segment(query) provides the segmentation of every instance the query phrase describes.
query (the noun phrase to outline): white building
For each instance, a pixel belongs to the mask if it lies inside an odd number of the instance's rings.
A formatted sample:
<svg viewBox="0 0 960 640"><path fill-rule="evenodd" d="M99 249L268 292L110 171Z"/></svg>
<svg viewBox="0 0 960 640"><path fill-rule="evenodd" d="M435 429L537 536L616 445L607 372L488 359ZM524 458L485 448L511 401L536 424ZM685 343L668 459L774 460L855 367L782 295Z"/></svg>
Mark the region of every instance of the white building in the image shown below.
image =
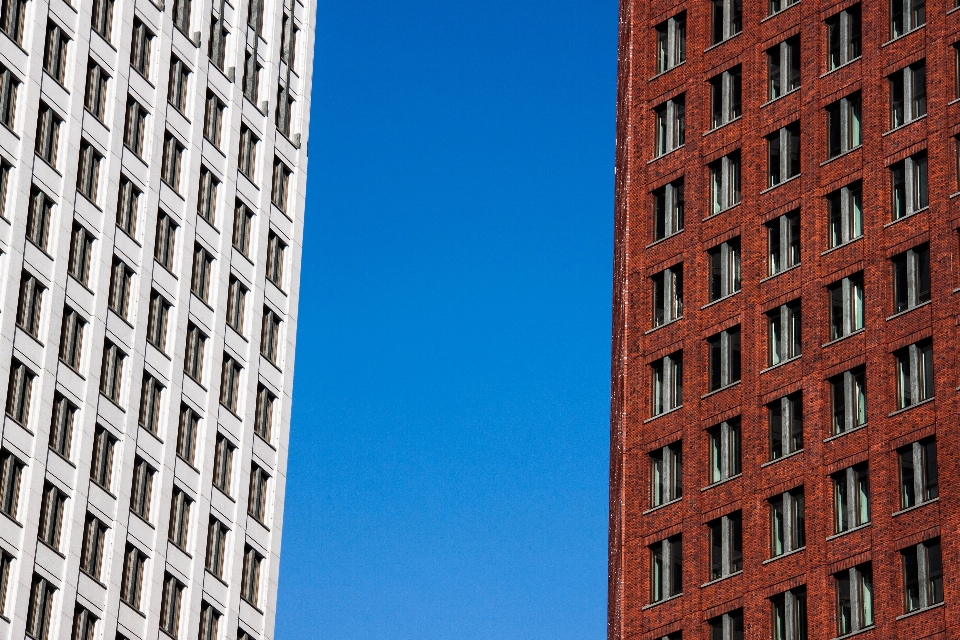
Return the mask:
<svg viewBox="0 0 960 640"><path fill-rule="evenodd" d="M306 154L316 0L165 0L15 0L0 0L0 368L3 416L0 486L0 639L271 639L274 627L293 372L307 158Z"/></svg>

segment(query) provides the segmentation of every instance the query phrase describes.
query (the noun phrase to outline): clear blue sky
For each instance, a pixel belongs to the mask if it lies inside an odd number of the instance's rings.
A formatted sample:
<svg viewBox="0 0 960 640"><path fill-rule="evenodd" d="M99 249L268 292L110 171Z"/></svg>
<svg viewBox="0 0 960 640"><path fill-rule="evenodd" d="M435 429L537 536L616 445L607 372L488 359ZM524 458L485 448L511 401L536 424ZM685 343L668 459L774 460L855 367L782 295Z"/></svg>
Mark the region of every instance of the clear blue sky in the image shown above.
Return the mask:
<svg viewBox="0 0 960 640"><path fill-rule="evenodd" d="M277 640L495 640L584 640L605 638L609 387L617 0L319 0L298 347L277 620Z"/></svg>

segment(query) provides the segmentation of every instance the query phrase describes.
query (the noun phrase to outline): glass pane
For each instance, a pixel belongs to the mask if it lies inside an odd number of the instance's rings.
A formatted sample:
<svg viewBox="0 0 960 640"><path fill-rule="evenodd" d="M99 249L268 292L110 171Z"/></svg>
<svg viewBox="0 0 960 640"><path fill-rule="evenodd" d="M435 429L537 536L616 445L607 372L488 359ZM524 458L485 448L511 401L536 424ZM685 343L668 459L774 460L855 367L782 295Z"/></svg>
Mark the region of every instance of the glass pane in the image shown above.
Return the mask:
<svg viewBox="0 0 960 640"><path fill-rule="evenodd" d="M743 566L742 529L742 520L739 513L730 517L730 523L731 539L730 543L731 553L730 564L731 572L737 572L742 570Z"/></svg>
<svg viewBox="0 0 960 640"><path fill-rule="evenodd" d="M942 576L942 564L941 549L939 541L927 543L926 549L927 553L928 572L928 594L929 600L928 605L936 604L943 601Z"/></svg>
<svg viewBox="0 0 960 640"><path fill-rule="evenodd" d="M938 489L938 475L936 443L932 440L921 445L924 471L924 500L931 500L937 498L939 494Z"/></svg>

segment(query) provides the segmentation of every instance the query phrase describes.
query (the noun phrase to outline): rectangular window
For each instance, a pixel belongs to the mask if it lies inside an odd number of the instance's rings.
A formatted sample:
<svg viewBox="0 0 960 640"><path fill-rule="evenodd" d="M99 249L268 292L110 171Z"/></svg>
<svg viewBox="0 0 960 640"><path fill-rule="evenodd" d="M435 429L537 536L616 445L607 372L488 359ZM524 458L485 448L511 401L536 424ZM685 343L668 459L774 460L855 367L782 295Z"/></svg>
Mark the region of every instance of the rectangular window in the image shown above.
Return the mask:
<svg viewBox="0 0 960 640"><path fill-rule="evenodd" d="M768 158L768 186L772 187L782 183L800 174L800 132L799 121L786 126L767 136Z"/></svg>
<svg viewBox="0 0 960 640"><path fill-rule="evenodd" d="M741 424L740 417L723 422L707 429L708 445L708 479L710 485L741 475Z"/></svg>
<svg viewBox="0 0 960 640"><path fill-rule="evenodd" d="M282 16L281 35L281 54L280 59L291 68L295 67L296 63L295 57L296 51L296 44L299 30L293 22L289 14L285 11ZM674 59L678 61L677 63L682 62L685 56L685 14L681 14L673 19L675 21L683 21L683 26L677 25L678 32L674 37L682 41L678 44L674 45L680 48Z"/></svg>
<svg viewBox="0 0 960 640"><path fill-rule="evenodd" d="M828 233L829 247L833 248L859 238L863 235L863 213L862 190L861 182L857 181L827 195L828 223Z"/></svg>
<svg viewBox="0 0 960 640"><path fill-rule="evenodd" d="M208 56L214 64L220 71L224 71L225 67L225 57L229 32L222 15L215 14L211 16L210 35L208 47Z"/></svg>
<svg viewBox="0 0 960 640"><path fill-rule="evenodd" d="M653 326L658 327L669 323L682 317L683 313L683 268L681 263L654 275L651 279L653 291Z"/></svg>
<svg viewBox="0 0 960 640"><path fill-rule="evenodd" d="M800 587L771 597L772 617L772 640L807 640L807 616L806 591L804 587Z"/></svg>
<svg viewBox="0 0 960 640"><path fill-rule="evenodd" d="M895 164L890 167L892 192L892 219L897 220L926 208L928 204L927 153L922 152Z"/></svg>
<svg viewBox="0 0 960 640"><path fill-rule="evenodd" d="M16 98L20 83L19 79L5 66L0 63L0 122L7 127L12 129L15 123L16 109Z"/></svg>
<svg viewBox="0 0 960 640"><path fill-rule="evenodd" d="M265 305L263 314L261 340L261 355L273 364L278 364L279 356L281 319L278 314Z"/></svg>
<svg viewBox="0 0 960 640"><path fill-rule="evenodd" d="M742 0L711 0L712 6L712 44L717 44L726 40L731 37L740 33L742 29Z"/></svg>
<svg viewBox="0 0 960 640"><path fill-rule="evenodd" d="M95 640L96 636L96 628L97 618L83 606L78 603L75 606L73 625L72 640Z"/></svg>
<svg viewBox="0 0 960 640"><path fill-rule="evenodd" d="M130 510L142 519L148 522L150 518L150 509L152 497L152 485L155 472L142 458L138 457L135 460L131 496Z"/></svg>
<svg viewBox="0 0 960 640"><path fill-rule="evenodd" d="M248 514L261 523L266 523L267 515L268 482L269 478L265 471L256 464L252 464L251 469L248 505Z"/></svg>
<svg viewBox="0 0 960 640"><path fill-rule="evenodd" d="M678 351L651 364L652 382L652 416L656 416L682 406L682 372L683 368L682 353Z"/></svg>
<svg viewBox="0 0 960 640"><path fill-rule="evenodd" d="M184 364L184 370L186 374L199 383L202 381L204 349L207 337L203 333L193 322L188 324Z"/></svg>
<svg viewBox="0 0 960 640"><path fill-rule="evenodd" d="M830 301L830 339L835 340L856 332L864 328L864 289L862 273L856 273L830 285L827 289Z"/></svg>
<svg viewBox="0 0 960 640"><path fill-rule="evenodd" d="M61 85L64 81L67 58L67 50L69 39L61 28L51 21L47 24L44 50L43 69Z"/></svg>
<svg viewBox="0 0 960 640"><path fill-rule="evenodd" d="M186 102L188 94L188 79L191 72L182 61L176 56L172 56L170 64L168 84L168 103L182 113L186 107Z"/></svg>
<svg viewBox="0 0 960 640"><path fill-rule="evenodd" d="M160 405L163 388L161 384L152 376L144 372L139 414L139 425L152 433L156 434L158 431L160 415Z"/></svg>
<svg viewBox="0 0 960 640"><path fill-rule="evenodd" d="M82 343L83 331L86 323L75 310L65 305L63 314L59 352L60 361L75 370L79 370L82 350Z"/></svg>
<svg viewBox="0 0 960 640"><path fill-rule="evenodd" d="M34 573L31 588L27 614L26 635L35 640L47 640L51 621L56 590L48 581L37 574Z"/></svg>
<svg viewBox="0 0 960 640"><path fill-rule="evenodd" d="M242 90L243 94L252 104L256 105L258 100L260 75L262 68L257 59L257 54L256 50L246 49L244 59L244 73L242 81Z"/></svg>
<svg viewBox="0 0 960 640"><path fill-rule="evenodd" d="M770 440L770 460L775 460L799 451L803 450L803 406L801 393L797 392L783 397L767 405Z"/></svg>
<svg viewBox="0 0 960 640"><path fill-rule="evenodd" d="M48 445L51 449L69 461L72 442L72 431L77 408L63 396L59 392L55 392Z"/></svg>
<svg viewBox="0 0 960 640"><path fill-rule="evenodd" d="M29 412L32 396L32 389L37 375L20 362L14 359L11 363L7 397L6 415L23 426L27 426L29 422Z"/></svg>
<svg viewBox="0 0 960 640"><path fill-rule="evenodd" d="M23 271L21 277L16 323L19 328L34 337L38 337L42 308L42 301L45 288L28 271Z"/></svg>
<svg viewBox="0 0 960 640"><path fill-rule="evenodd" d="M715 391L726 387L740 381L741 375L741 337L740 324L707 338L707 344L709 356L709 391Z"/></svg>
<svg viewBox="0 0 960 640"><path fill-rule="evenodd" d="M795 300L774 309L767 313L768 337L768 366L775 366L800 356L802 352L801 325L801 305L799 300Z"/></svg>
<svg viewBox="0 0 960 640"><path fill-rule="evenodd" d="M89 512L86 517L81 552L81 570L99 581L102 561L104 543L106 536L107 526Z"/></svg>
<svg viewBox="0 0 960 640"><path fill-rule="evenodd" d="M711 128L717 128L742 116L742 75L741 66L738 65L710 79L709 83L711 88Z"/></svg>
<svg viewBox="0 0 960 640"><path fill-rule="evenodd" d="M113 463L117 439L104 428L98 424L95 430L90 476L91 480L106 491L111 492Z"/></svg>
<svg viewBox="0 0 960 640"><path fill-rule="evenodd" d="M932 340L926 339L894 352L896 363L897 391L898 409L902 409L932 398L934 394L933 373Z"/></svg>
<svg viewBox="0 0 960 640"><path fill-rule="evenodd" d="M685 140L685 100L684 93L660 105L654 109L656 123L655 136L655 151L654 156L661 156L682 146Z"/></svg>
<svg viewBox="0 0 960 640"><path fill-rule="evenodd" d="M256 402L256 411L254 429L256 434L268 443L271 441L275 396L261 384L258 386Z"/></svg>
<svg viewBox="0 0 960 640"><path fill-rule="evenodd" d="M707 523L710 543L709 550L710 572L710 580L716 580L739 572L743 570L742 520L741 511L737 511Z"/></svg>
<svg viewBox="0 0 960 640"><path fill-rule="evenodd" d="M98 193L98 180L100 167L103 157L91 144L86 141L81 139L77 179L77 190L84 196L96 205Z"/></svg>
<svg viewBox="0 0 960 640"><path fill-rule="evenodd" d="M167 213L160 212L157 219L157 223L155 245L155 258L157 262L169 270L172 270L174 261L175 250L175 244L177 225Z"/></svg>
<svg viewBox="0 0 960 640"><path fill-rule="evenodd" d="M239 251L244 256L248 256L250 242L253 213L248 206L238 199L235 205L235 212L233 225L232 242L233 247Z"/></svg>
<svg viewBox="0 0 960 640"><path fill-rule="evenodd" d="M744 633L743 610L738 609L733 611L711 619L707 621L710 640L744 640Z"/></svg>
<svg viewBox="0 0 960 640"><path fill-rule="evenodd" d="M680 499L682 495L682 450L680 441L665 446L650 453L651 465L651 506L656 507Z"/></svg>
<svg viewBox="0 0 960 640"><path fill-rule="evenodd" d="M677 535L656 543L650 547L650 602L654 603L682 594L682 557L681 536Z"/></svg>
<svg viewBox="0 0 960 640"><path fill-rule="evenodd" d="M200 418L199 414L186 404L182 404L180 414L176 447L177 455L182 459L192 465L194 461L197 433L199 429Z"/></svg>
<svg viewBox="0 0 960 640"><path fill-rule="evenodd" d="M205 105L203 133L204 137L216 147L220 148L222 122L225 105L213 92L208 90Z"/></svg>
<svg viewBox="0 0 960 640"><path fill-rule="evenodd" d="M710 286L709 297L711 302L718 300L739 291L741 286L740 253L740 238L736 237L709 250L708 255L710 266Z"/></svg>
<svg viewBox="0 0 960 640"><path fill-rule="evenodd" d="M123 144L133 152L138 157L143 157L143 143L146 126L147 111L138 101L131 97L128 97L125 119Z"/></svg>
<svg viewBox="0 0 960 640"><path fill-rule="evenodd" d="M726 210L740 203L741 197L741 153L737 151L711 163L708 167L710 175L711 195L711 211L713 215Z"/></svg>
<svg viewBox="0 0 960 640"><path fill-rule="evenodd" d="M8 187L13 169L12 165L4 159L0 158L0 218L6 218L6 211Z"/></svg>
<svg viewBox="0 0 960 640"><path fill-rule="evenodd" d="M126 355L119 347L106 339L104 343L100 385L100 393L115 403L120 403L123 365Z"/></svg>
<svg viewBox="0 0 960 640"><path fill-rule="evenodd" d="M220 396L220 403L236 415L237 412L240 381L242 369L238 362L224 352Z"/></svg>
<svg viewBox="0 0 960 640"><path fill-rule="evenodd" d="M162 295L155 290L151 290L147 326L147 341L163 353L165 352L167 324L171 306Z"/></svg>
<svg viewBox="0 0 960 640"><path fill-rule="evenodd" d="M37 123L37 130L35 144L35 154L56 169L59 141L59 132L63 120L52 108L41 102L39 108L39 115Z"/></svg>
<svg viewBox="0 0 960 640"><path fill-rule="evenodd" d="M768 100L774 100L800 88L800 36L794 36L768 50L767 55L768 86L767 95Z"/></svg>
<svg viewBox="0 0 960 640"><path fill-rule="evenodd" d="M228 532L227 527L216 518L211 516L209 522L205 560L205 569L222 580L224 560L226 553L226 539Z"/></svg>
<svg viewBox="0 0 960 640"><path fill-rule="evenodd" d="M53 207L53 201L42 191L34 186L31 191L25 235L30 242L42 250L46 250L49 228Z"/></svg>
<svg viewBox="0 0 960 640"><path fill-rule="evenodd" d="M97 63L90 59L88 63L86 79L84 106L94 117L103 122L105 118L105 111L107 92L107 84L109 77L103 69Z"/></svg>
<svg viewBox="0 0 960 640"><path fill-rule="evenodd" d="M770 508L771 524L771 557L775 557L801 549L805 546L805 531L804 498L803 488L801 487L776 496L768 500Z"/></svg>
<svg viewBox="0 0 960 640"><path fill-rule="evenodd" d="M217 640L220 615L208 602L202 601L201 606L200 619L199 640Z"/></svg>
<svg viewBox="0 0 960 640"><path fill-rule="evenodd" d="M266 278L277 287L283 289L283 269L285 256L286 244L271 230L268 235Z"/></svg>
<svg viewBox="0 0 960 640"><path fill-rule="evenodd" d="M111 40L112 21L114 4L114 0L93 0L91 23L92 29L108 42Z"/></svg>
<svg viewBox="0 0 960 640"><path fill-rule="evenodd" d="M171 501L171 511L168 535L168 539L174 544L182 549L186 549L188 540L189 519L192 502L181 489L175 486L173 490Z"/></svg>
<svg viewBox="0 0 960 640"><path fill-rule="evenodd" d="M897 128L926 115L926 80L925 61L921 60L889 76L890 97L891 129Z"/></svg>
<svg viewBox="0 0 960 640"><path fill-rule="evenodd" d="M198 216L212 225L215 225L215 220L217 197L217 193L220 182L206 167L201 165L199 186L198 203Z"/></svg>
<svg viewBox="0 0 960 640"><path fill-rule="evenodd" d="M164 577L161 599L160 622L160 630L174 638L178 638L178 633L180 625L180 614L182 595L184 587L175 577L168 573Z"/></svg>
<svg viewBox="0 0 960 640"><path fill-rule="evenodd" d="M227 324L239 334L243 335L245 301L247 290L234 275L230 275L227 305Z"/></svg>
<svg viewBox="0 0 960 640"><path fill-rule="evenodd" d="M140 599L147 556L136 547L128 542L125 550L120 599L136 610L140 611Z"/></svg>
<svg viewBox="0 0 960 640"><path fill-rule="evenodd" d="M890 0L890 23L891 39L900 37L911 31L925 25L925 6L926 0Z"/></svg>
<svg viewBox="0 0 960 640"><path fill-rule="evenodd" d="M243 569L241 580L241 597L252 605L256 607L258 603L260 575L260 569L263 558L253 547L247 545L244 551Z"/></svg>
<svg viewBox="0 0 960 640"><path fill-rule="evenodd" d="M16 520L19 500L20 484L22 472L25 465L11 453L5 450L0 450L0 510L12 519Z"/></svg>
<svg viewBox="0 0 960 640"><path fill-rule="evenodd" d="M831 476L833 485L834 499L834 532L838 534L866 524L870 522L868 463L862 463L845 469Z"/></svg>
<svg viewBox="0 0 960 640"><path fill-rule="evenodd" d="M681 178L653 192L654 208L654 240L660 240L683 230L684 224L684 182Z"/></svg>
<svg viewBox="0 0 960 640"><path fill-rule="evenodd" d="M61 533L64 507L66 502L67 496L51 483L46 482L43 489L38 537L41 541L55 550L59 550L59 545Z"/></svg>
<svg viewBox="0 0 960 640"><path fill-rule="evenodd" d="M117 210L116 223L118 227L131 237L136 237L136 229L137 215L141 191L125 176L121 174Z"/></svg>
<svg viewBox="0 0 960 640"><path fill-rule="evenodd" d="M934 500L939 497L936 443L934 438L927 438L898 450L901 504L901 509L905 509Z"/></svg>
<svg viewBox="0 0 960 640"><path fill-rule="evenodd" d="M930 262L929 245L925 243L891 258L893 273L894 312L899 313L930 301Z"/></svg>
<svg viewBox="0 0 960 640"><path fill-rule="evenodd" d="M18 45L22 45L23 28L25 21L25 11L28 0L7 0L4 2L0 3L0 29Z"/></svg>
<svg viewBox="0 0 960 640"><path fill-rule="evenodd" d="M870 564L866 563L834 574L834 579L837 607L837 634L842 637L874 625L872 574Z"/></svg>
<svg viewBox="0 0 960 640"><path fill-rule="evenodd" d="M800 211L796 210L783 215L776 218L766 224L768 243L768 275L772 276L799 265L801 260L801 242Z"/></svg>
<svg viewBox="0 0 960 640"><path fill-rule="evenodd" d="M248 4L247 23L257 34L261 34L263 29L264 9L265 0L249 0Z"/></svg>
<svg viewBox="0 0 960 640"><path fill-rule="evenodd" d="M275 124L279 132L283 135L289 138L291 131L291 122L293 117L294 99L290 92L290 88L288 82L279 82L277 90L277 106L275 116Z"/></svg>
<svg viewBox="0 0 960 640"><path fill-rule="evenodd" d="M289 185L291 174L290 170L280 159L275 157L273 168L273 186L271 199L273 204L281 211L286 212L289 192Z"/></svg>
<svg viewBox="0 0 960 640"><path fill-rule="evenodd" d="M861 99L860 92L856 92L831 104L826 107L827 119L827 158L833 158L860 146L862 142L861 111Z"/></svg>
<svg viewBox="0 0 960 640"><path fill-rule="evenodd" d="M256 151L259 141L250 129L245 125L241 125L238 167L242 174L252 181L255 181L255 171Z"/></svg>
<svg viewBox="0 0 960 640"><path fill-rule="evenodd" d="M190 39L191 36L190 32L191 16L191 10L192 0L174 0L172 13L174 26ZM177 634L170 634L175 636Z"/></svg>
<svg viewBox="0 0 960 640"><path fill-rule="evenodd" d="M89 274L94 237L83 225L75 221L72 228L68 258L68 274L82 284L86 285Z"/></svg>
<svg viewBox="0 0 960 640"><path fill-rule="evenodd" d="M865 425L867 420L866 407L865 367L860 366L833 377L829 381L831 391L832 433L836 435Z"/></svg>
<svg viewBox="0 0 960 640"><path fill-rule="evenodd" d="M218 433L216 438L213 477L213 485L220 490L226 495L230 495L230 491L232 472L232 465L233 453L235 448L226 437Z"/></svg>
<svg viewBox="0 0 960 640"><path fill-rule="evenodd" d="M154 35L144 24L139 18L134 17L133 26L133 33L131 47L131 58L130 65L143 77L149 80L150 56Z"/></svg>
<svg viewBox="0 0 960 640"><path fill-rule="evenodd" d="M827 44L827 67L830 71L861 57L861 6L857 4L838 13L826 20Z"/></svg>
<svg viewBox="0 0 960 640"><path fill-rule="evenodd" d="M935 605L943 602L943 572L940 539L936 538L907 548L901 551L904 586L904 609L907 613Z"/></svg>
<svg viewBox="0 0 960 640"><path fill-rule="evenodd" d="M195 244L193 259L193 268L191 280L191 292L203 301L208 302L209 294L213 256L199 244Z"/></svg>
<svg viewBox="0 0 960 640"><path fill-rule="evenodd" d="M768 11L768 15L774 15L799 2L799 0L769 0Z"/></svg>
<svg viewBox="0 0 960 640"><path fill-rule="evenodd" d="M170 186L175 192L179 193L179 189L181 176L182 158L185 148L183 144L174 136L169 132L165 132L164 139L161 172L161 179Z"/></svg>

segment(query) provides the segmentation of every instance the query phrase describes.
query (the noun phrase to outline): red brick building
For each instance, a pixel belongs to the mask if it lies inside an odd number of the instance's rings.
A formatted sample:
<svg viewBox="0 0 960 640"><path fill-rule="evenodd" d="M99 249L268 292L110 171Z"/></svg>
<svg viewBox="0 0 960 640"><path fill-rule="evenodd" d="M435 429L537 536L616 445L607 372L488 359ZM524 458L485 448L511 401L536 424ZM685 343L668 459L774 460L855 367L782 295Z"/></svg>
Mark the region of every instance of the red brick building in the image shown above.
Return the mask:
<svg viewBox="0 0 960 640"><path fill-rule="evenodd" d="M612 411L609 639L828 639L856 634L869 638L960 638L960 435L957 401L958 313L960 309L960 200L958 178L960 12L952 0L687 0L621 0L618 104Z"/></svg>

